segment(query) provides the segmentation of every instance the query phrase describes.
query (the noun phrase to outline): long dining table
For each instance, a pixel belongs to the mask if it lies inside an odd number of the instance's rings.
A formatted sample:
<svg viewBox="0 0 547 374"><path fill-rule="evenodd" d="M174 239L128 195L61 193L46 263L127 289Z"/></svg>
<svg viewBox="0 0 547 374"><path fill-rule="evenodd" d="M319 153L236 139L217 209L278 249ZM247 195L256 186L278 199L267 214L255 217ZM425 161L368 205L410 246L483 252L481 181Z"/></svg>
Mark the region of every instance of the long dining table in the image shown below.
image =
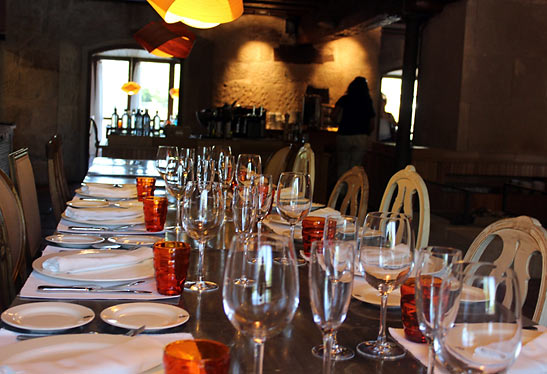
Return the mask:
<svg viewBox="0 0 547 374"><path fill-rule="evenodd" d="M172 333L183 332L190 333L193 337L217 340L229 346L231 350L231 373L244 373L253 371L253 353L254 345L249 338L238 332L229 321L224 312L222 298L222 278L228 251L228 244L233 234L233 229L228 226L220 229L216 239L209 242L204 263L204 278L214 281L220 286L219 290L200 293L185 291L180 297L158 300L157 302L178 305L189 312L190 318L185 324L155 333ZM279 334L267 340L265 345L264 366L264 373L319 373L322 369L322 360L314 356L311 351L314 346L322 343L322 334L313 321L310 303L308 284L308 266L299 266L300 291L299 306L291 323ZM380 310L378 305L369 304L352 298L346 319L338 331L338 342L355 350L356 345L365 340L375 339L378 335ZM123 160L100 157L95 159L85 178L84 182L115 183L133 183L136 175L151 175L159 178L152 161L140 160ZM381 361L367 358L357 354L351 360L335 362L335 372L340 373L415 373L425 373L426 368L408 352L402 359L391 361ZM106 308L120 303L120 300L84 300L75 298L71 300L60 300L83 305L92 309L97 315L92 322L84 326L69 330L68 333L86 333L91 331L112 334L123 334L128 330L107 324L99 318L100 312ZM391 327L401 327L401 318L400 307L391 307L387 313L387 325ZM195 273L199 253L195 249L191 254L188 278L192 278ZM12 305L35 302L44 300L18 296ZM173 241L173 231L167 230L161 237ZM170 209L167 225L171 225L174 219L174 210ZM3 327L22 333L26 332L3 324ZM163 185L158 183L160 194ZM133 302L131 299L122 302Z"/></svg>

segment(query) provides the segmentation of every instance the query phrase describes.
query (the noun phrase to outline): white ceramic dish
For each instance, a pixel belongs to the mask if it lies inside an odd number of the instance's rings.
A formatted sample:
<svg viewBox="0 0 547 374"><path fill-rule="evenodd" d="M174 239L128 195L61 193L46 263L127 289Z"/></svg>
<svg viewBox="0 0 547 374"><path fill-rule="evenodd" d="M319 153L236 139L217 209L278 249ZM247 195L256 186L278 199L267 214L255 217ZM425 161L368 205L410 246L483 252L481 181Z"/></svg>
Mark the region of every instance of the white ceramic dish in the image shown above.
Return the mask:
<svg viewBox="0 0 547 374"><path fill-rule="evenodd" d="M53 253L40 257L34 261L32 265L34 270L44 275L55 278L79 281L100 282L121 282L149 278L154 276L153 262L152 259L128 266L77 273L52 272L42 267L43 263L48 259L57 256L62 256L78 254L85 255L88 253L105 253L98 249L88 249L90 250L71 251L65 252ZM127 250L109 250L109 254L116 253L127 253Z"/></svg>
<svg viewBox="0 0 547 374"><path fill-rule="evenodd" d="M125 248L132 248L138 246L152 246L158 241L162 240L162 238L157 236L139 235L125 235L123 236L117 236L109 237L108 240L109 242L120 245Z"/></svg>
<svg viewBox="0 0 547 374"><path fill-rule="evenodd" d="M28 303L15 306L3 312L1 316L2 321L7 324L14 327L36 331L53 331L64 330L85 325L94 319L95 313L90 309L81 305L63 302L35 302L33 303Z"/></svg>
<svg viewBox="0 0 547 374"><path fill-rule="evenodd" d="M79 196L91 198L98 198L105 199L109 201L117 201L133 199L137 199L137 195L136 193L129 195L125 197L115 197L105 194L100 194L92 195L87 193L82 190L82 188L75 189L75 193L79 195Z"/></svg>
<svg viewBox="0 0 547 374"><path fill-rule="evenodd" d="M181 325L188 321L189 317L189 313L185 310L176 306L168 304L148 302L138 302L134 303L127 303L115 305L105 309L101 312L100 316L103 321L113 326L130 329L137 328L143 325L146 326L145 330L161 330Z"/></svg>
<svg viewBox="0 0 547 374"><path fill-rule="evenodd" d="M119 207L122 208L130 208L137 207L142 208L144 204L136 199L131 199L129 200L124 200L116 202L114 205Z"/></svg>
<svg viewBox="0 0 547 374"><path fill-rule="evenodd" d="M56 234L45 237L46 241L59 246L71 248L90 248L92 245L97 244L104 242L104 238L100 236L91 235L71 234Z"/></svg>
<svg viewBox="0 0 547 374"><path fill-rule="evenodd" d="M73 200L66 203L69 206L76 208L97 208L106 207L110 205L111 204L107 201L97 200Z"/></svg>
<svg viewBox="0 0 547 374"><path fill-rule="evenodd" d="M91 225L102 226L112 226L117 227L115 226L131 225L144 224L144 214L136 216L133 218L127 218L115 220L84 220L67 217L63 211L62 217L64 220L69 221L74 223Z"/></svg>
<svg viewBox="0 0 547 374"><path fill-rule="evenodd" d="M357 299L364 302L375 305L380 305L380 296L378 290L369 285L367 281L363 277L355 276L353 285L352 296ZM400 291L398 288L388 295L387 306L391 308L400 308Z"/></svg>

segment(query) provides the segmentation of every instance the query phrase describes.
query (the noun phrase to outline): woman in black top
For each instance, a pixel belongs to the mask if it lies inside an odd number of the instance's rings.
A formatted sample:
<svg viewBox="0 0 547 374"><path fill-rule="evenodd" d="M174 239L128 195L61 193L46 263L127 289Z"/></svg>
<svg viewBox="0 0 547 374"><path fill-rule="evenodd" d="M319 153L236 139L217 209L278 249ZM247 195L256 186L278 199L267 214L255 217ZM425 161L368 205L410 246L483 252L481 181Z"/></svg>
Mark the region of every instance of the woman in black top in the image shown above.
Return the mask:
<svg viewBox="0 0 547 374"><path fill-rule="evenodd" d="M345 95L338 100L333 111L333 120L338 123L337 144L338 172L338 177L355 165L362 165L363 159L368 141L368 135L373 131L373 124L372 120L375 115L372 100L370 96L367 81L364 77L356 77L349 85Z"/></svg>

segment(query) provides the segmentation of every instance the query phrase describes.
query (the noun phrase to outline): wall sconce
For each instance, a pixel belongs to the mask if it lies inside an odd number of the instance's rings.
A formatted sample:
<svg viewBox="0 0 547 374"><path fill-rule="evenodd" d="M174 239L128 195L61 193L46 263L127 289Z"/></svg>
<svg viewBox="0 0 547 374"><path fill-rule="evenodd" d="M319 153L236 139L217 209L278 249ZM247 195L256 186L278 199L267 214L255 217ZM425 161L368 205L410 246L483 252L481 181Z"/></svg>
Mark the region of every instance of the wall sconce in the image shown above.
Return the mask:
<svg viewBox="0 0 547 374"><path fill-rule="evenodd" d="M180 21L192 27L199 28L209 28L214 27L222 23L227 23L233 21L241 16L243 12L243 0L147 0L150 5L154 8L167 23L172 23Z"/></svg>
<svg viewBox="0 0 547 374"><path fill-rule="evenodd" d="M130 96L138 93L141 87L138 83L131 81L126 83L120 88L129 95L131 95Z"/></svg>
<svg viewBox="0 0 547 374"><path fill-rule="evenodd" d="M178 98L179 96L179 89L177 88L171 88L169 91L169 93L172 99Z"/></svg>
<svg viewBox="0 0 547 374"><path fill-rule="evenodd" d="M138 31L133 35L137 42L152 54L162 57L167 57L186 58L190 53L195 40L195 36L187 26L179 22L171 24L161 21L149 23Z"/></svg>

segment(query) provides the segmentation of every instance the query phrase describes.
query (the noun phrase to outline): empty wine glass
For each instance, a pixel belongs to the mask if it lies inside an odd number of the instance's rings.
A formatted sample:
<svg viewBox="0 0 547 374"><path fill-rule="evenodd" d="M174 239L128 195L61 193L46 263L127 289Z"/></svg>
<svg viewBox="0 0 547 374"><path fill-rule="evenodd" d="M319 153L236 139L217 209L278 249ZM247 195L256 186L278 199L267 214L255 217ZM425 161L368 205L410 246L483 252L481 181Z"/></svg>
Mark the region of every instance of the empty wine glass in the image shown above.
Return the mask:
<svg viewBox="0 0 547 374"><path fill-rule="evenodd" d="M323 345L330 354L323 354L323 373L331 373L334 353L333 347L335 331L345 320L351 297L354 267L355 242L349 241L326 240L322 242L316 241L312 243L311 250L309 273L309 280L310 300L314 321L320 328L323 334Z"/></svg>
<svg viewBox="0 0 547 374"><path fill-rule="evenodd" d="M388 295L402 284L408 277L412 270L414 257L414 246L413 235L408 218L404 214L387 212L373 212L366 215L364 226L364 234L361 238L359 267L363 269L366 281L379 291L381 297L380 326L379 334L377 339L360 343L357 347L357 351L361 354L368 357L385 360L393 360L404 356L405 352L402 348L393 342L386 340L386 315Z"/></svg>
<svg viewBox="0 0 547 374"><path fill-rule="evenodd" d="M290 237L289 244L294 252L294 229L296 224L302 221L304 217L308 214L311 208L312 198L311 182L308 174L293 172L283 172L280 176L276 193L276 208L279 215L290 224ZM283 257L280 261L284 261Z"/></svg>
<svg viewBox="0 0 547 374"><path fill-rule="evenodd" d="M273 195L273 191L272 176L268 174L256 174L252 183L256 186L258 195L257 227L257 231L260 232L261 230L262 222L270 211L272 205Z"/></svg>
<svg viewBox="0 0 547 374"><path fill-rule="evenodd" d="M258 197L256 185L244 186L246 185L239 185L234 188L233 197L232 208L234 225L237 235L247 237L251 234L257 218L258 202ZM236 284L243 286L246 286L252 282L242 273L242 277L235 280Z"/></svg>
<svg viewBox="0 0 547 374"><path fill-rule="evenodd" d="M257 174L261 174L262 172L261 158L260 155L252 154L240 154L237 161L236 174L238 184L250 184L253 177Z"/></svg>
<svg viewBox="0 0 547 374"><path fill-rule="evenodd" d="M221 185L223 192L224 208L225 220L231 220L231 215L227 213L229 203L230 205L230 201L228 198L228 193L232 186L232 182L234 177L235 159L233 155L229 155L221 153L218 160L218 171L219 181Z"/></svg>
<svg viewBox="0 0 547 374"><path fill-rule="evenodd" d="M325 218L325 223L323 233L323 242L327 242L331 240L347 242L357 251L358 245L358 228L356 216L344 216L330 215ZM333 337L331 355L331 360L338 361L348 360L354 357L355 355L354 351L348 347L340 345L337 339L336 331L333 331ZM312 354L317 357L323 358L324 346L323 344L312 347ZM357 253L355 257L357 260Z"/></svg>
<svg viewBox="0 0 547 374"><path fill-rule="evenodd" d="M176 146L158 146L155 161L154 160L155 167L158 172L163 179L165 178L166 169L167 165L167 159L170 157L175 157L179 154Z"/></svg>
<svg viewBox="0 0 547 374"><path fill-rule="evenodd" d="M167 161L164 178L168 192L176 199L176 220L175 231L177 234L181 233L182 228L181 223L181 204L187 179L187 173L184 172L185 168L188 167L186 159L179 156L177 151L177 155L169 156L166 161Z"/></svg>
<svg viewBox="0 0 547 374"><path fill-rule="evenodd" d="M441 312L447 315L434 338L437 360L452 372L475 374L482 373L490 374L503 373L513 364L521 349L522 319L521 311L522 305L517 276L513 270L501 268L493 264L478 263L466 265L458 285L458 276L450 279L441 287L440 306Z"/></svg>
<svg viewBox="0 0 547 374"><path fill-rule="evenodd" d="M218 288L217 283L203 280L203 267L204 253L207 240L215 236L223 220L222 201L222 195L220 185L214 182L196 182L188 182L184 191L183 210L183 225L185 230L191 238L198 241L199 253L199 257L196 281L186 281L185 288L194 291L200 292L214 290Z"/></svg>
<svg viewBox="0 0 547 374"><path fill-rule="evenodd" d="M195 180L194 179L195 156L195 149L193 148L183 147L179 147L178 151L179 155L182 159L187 160L187 165L184 171L185 172L187 181Z"/></svg>
<svg viewBox="0 0 547 374"><path fill-rule="evenodd" d="M433 344L433 338L442 320L443 315L439 310L441 288L444 280L452 276L453 265L461 261L462 257L462 252L456 248L432 246L419 251L417 257L415 267L416 275L414 279L415 291L416 316L420 330L425 337L429 345L427 372L429 374L434 373L435 355Z"/></svg>
<svg viewBox="0 0 547 374"><path fill-rule="evenodd" d="M286 238L272 234L262 234L254 233L247 237L239 236L234 237L227 259L224 276L223 289L223 303L225 314L236 329L251 339L255 344L255 373L259 374L263 373L263 364L264 344L267 339L277 334L285 328L293 318L299 302L299 281L294 252L289 249ZM237 286L234 281L244 275L254 281L246 287ZM273 261L274 257L287 257L287 263L281 264Z"/></svg>

